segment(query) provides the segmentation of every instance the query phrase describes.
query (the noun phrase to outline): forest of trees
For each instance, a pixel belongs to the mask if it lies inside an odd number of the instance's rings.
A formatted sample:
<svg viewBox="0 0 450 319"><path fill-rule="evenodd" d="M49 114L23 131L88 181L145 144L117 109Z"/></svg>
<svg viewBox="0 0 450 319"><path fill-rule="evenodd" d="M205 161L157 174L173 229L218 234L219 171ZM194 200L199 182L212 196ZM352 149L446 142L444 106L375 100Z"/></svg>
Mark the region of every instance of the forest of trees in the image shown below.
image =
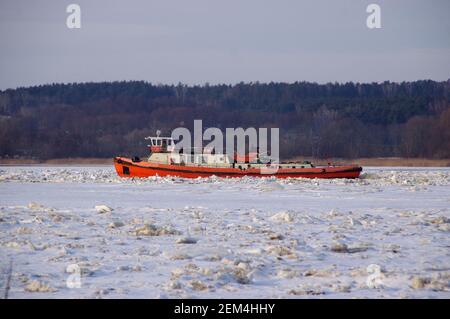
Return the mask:
<svg viewBox="0 0 450 319"><path fill-rule="evenodd" d="M391 156L440 158L450 158L450 80L445 82L423 81L396 83L389 82L364 84L356 83L336 83L320 84L304 82L288 83L241 83L234 85L205 85L201 86L171 85L154 85L143 81L66 84L54 84L0 91L0 157L19 157L43 159L77 157L111 157L117 155L144 155L146 151L144 136L153 135L158 128L168 135L173 128L181 126L192 127L194 119L202 119L204 127L212 126L224 129L228 127L280 127L281 157L306 156L330 158L384 157Z"/></svg>

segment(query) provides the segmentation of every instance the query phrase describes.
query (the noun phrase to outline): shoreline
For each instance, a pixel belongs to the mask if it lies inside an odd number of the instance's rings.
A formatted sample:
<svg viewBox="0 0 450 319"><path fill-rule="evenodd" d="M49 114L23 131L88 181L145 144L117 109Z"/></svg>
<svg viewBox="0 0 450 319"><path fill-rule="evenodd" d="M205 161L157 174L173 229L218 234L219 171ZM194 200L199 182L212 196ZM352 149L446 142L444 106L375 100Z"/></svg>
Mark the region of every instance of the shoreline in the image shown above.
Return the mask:
<svg viewBox="0 0 450 319"><path fill-rule="evenodd" d="M5 166L11 166L34 165L84 165L113 165L113 157L110 158L64 158L43 160L29 159L0 159L0 165Z"/></svg>
<svg viewBox="0 0 450 319"><path fill-rule="evenodd" d="M398 158L394 157L380 158L338 159L316 159L305 157L296 157L285 161L302 161L307 160L317 165L326 165L330 162L337 165L355 165L355 164L363 166L392 167L450 167L450 159L437 159L415 158ZM26 159L0 159L0 166L43 165L41 166L51 165L75 165L113 165L113 158L63 158L61 159L38 160Z"/></svg>
<svg viewBox="0 0 450 319"><path fill-rule="evenodd" d="M296 157L289 160L292 161L299 161L308 160L317 165L326 165L330 162L337 165L357 165L371 167L450 167L450 159L440 159L418 158L411 158L389 157L368 158L346 159L339 158L321 159L316 159L305 157Z"/></svg>

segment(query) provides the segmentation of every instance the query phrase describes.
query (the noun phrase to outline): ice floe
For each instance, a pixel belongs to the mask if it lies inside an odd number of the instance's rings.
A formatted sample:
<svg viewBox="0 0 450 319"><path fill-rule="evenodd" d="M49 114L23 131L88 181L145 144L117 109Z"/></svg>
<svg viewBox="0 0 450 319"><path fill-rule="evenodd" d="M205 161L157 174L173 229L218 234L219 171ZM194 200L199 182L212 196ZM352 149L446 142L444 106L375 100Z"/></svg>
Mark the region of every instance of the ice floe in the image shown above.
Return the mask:
<svg viewBox="0 0 450 319"><path fill-rule="evenodd" d="M11 298L134 298L212 298L331 298L335 297L356 298L372 297L417 298L427 297L446 298L450 290L450 169L399 169L389 168L367 169L359 180L316 180L300 179L280 180L269 178L222 179L215 177L191 180L172 178L122 179L109 167L0 167L0 291L12 260ZM77 281L68 280L79 273L80 290L76 288Z"/></svg>

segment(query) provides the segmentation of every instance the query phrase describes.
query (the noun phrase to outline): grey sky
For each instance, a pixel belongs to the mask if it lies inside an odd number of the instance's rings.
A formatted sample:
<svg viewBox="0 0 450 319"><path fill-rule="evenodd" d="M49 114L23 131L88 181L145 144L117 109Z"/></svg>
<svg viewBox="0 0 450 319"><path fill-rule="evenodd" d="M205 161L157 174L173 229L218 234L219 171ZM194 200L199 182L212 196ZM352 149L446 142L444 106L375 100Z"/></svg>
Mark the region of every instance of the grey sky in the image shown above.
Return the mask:
<svg viewBox="0 0 450 319"><path fill-rule="evenodd" d="M450 0L339 0L270 0L132 0L128 1L86 0L50 1L0 0L0 89L57 82L74 82L128 80L146 80L155 83L185 83L189 84L281 81L285 82L304 81L326 82L333 81L397 81L422 79L447 80L450 76ZM371 3L380 4L382 11L382 29L371 29L366 28L366 6ZM66 8L71 2L81 5L82 29L67 29L66 24Z"/></svg>

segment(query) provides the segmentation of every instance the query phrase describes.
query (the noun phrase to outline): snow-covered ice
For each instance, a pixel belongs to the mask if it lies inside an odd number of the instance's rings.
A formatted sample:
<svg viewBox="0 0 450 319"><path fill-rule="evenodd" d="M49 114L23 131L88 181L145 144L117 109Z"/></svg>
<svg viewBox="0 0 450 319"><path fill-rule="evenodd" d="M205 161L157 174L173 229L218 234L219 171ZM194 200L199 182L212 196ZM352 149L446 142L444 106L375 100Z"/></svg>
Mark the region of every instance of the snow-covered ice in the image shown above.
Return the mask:
<svg viewBox="0 0 450 319"><path fill-rule="evenodd" d="M10 298L309 298L409 298L449 298L450 291L450 168L366 168L360 180L326 180L254 178L232 179L211 178L194 180L174 178L124 179L117 177L112 167L104 166L88 167L0 166L0 292L2 296L12 260Z"/></svg>

